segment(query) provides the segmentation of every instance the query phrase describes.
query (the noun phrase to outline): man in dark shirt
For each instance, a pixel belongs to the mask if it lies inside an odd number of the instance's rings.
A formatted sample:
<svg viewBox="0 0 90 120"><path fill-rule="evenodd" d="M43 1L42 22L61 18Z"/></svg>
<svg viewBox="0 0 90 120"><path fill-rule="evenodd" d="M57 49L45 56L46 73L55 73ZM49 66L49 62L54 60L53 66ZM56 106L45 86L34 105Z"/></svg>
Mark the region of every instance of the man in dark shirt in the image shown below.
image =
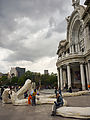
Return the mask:
<svg viewBox="0 0 90 120"><path fill-rule="evenodd" d="M50 115L55 116L56 114L56 109L63 106L63 100L62 96L58 93L57 94L57 103L55 100L53 107L52 114Z"/></svg>

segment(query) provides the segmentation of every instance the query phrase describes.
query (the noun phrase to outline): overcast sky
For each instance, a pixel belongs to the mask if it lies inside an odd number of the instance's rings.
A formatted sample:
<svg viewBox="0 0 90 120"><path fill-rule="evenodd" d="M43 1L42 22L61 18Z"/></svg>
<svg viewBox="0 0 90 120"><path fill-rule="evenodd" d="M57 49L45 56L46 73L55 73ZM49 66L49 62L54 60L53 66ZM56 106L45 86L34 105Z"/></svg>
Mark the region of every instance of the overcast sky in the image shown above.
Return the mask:
<svg viewBox="0 0 90 120"><path fill-rule="evenodd" d="M35 72L38 72L43 73L44 69L48 69L50 74L52 72L56 73L57 72L56 65L57 57L56 52L58 47L59 41L65 39L66 37L66 22L65 17L69 16L70 14L73 10L72 4L72 0L0 0L0 72L5 72L3 73L9 72L11 67L19 66L20 67L25 67L27 71L28 70ZM85 0L81 0L81 4L83 4Z"/></svg>

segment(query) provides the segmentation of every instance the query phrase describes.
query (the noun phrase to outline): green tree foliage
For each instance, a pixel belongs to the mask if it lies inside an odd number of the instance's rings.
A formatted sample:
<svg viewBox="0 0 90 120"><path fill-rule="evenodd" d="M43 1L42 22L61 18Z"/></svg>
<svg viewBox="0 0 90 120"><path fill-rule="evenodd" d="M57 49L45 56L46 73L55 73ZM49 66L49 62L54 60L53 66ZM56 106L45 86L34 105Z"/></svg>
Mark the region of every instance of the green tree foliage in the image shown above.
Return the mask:
<svg viewBox="0 0 90 120"><path fill-rule="evenodd" d="M51 75L47 74L47 75L34 72L28 71L26 71L25 74L24 73L21 77L17 78L19 77L13 77L10 79L7 78L7 76L2 76L4 77L0 78L0 85L11 85L15 86L16 84L20 86L24 85L25 81L28 79L29 79L33 82L35 82L37 87L42 86L45 88L47 87L45 86L52 87L50 88L57 86L57 75L53 73L49 74Z"/></svg>
<svg viewBox="0 0 90 120"><path fill-rule="evenodd" d="M50 74L52 75L42 75L41 78L41 83L44 87L48 86L48 87L52 88L57 86L57 75L53 73Z"/></svg>
<svg viewBox="0 0 90 120"><path fill-rule="evenodd" d="M7 76L2 76L2 78L0 78L0 86L5 86L10 84L10 81Z"/></svg>
<svg viewBox="0 0 90 120"><path fill-rule="evenodd" d="M10 80L10 85L15 86L17 84L18 78L19 77L12 77Z"/></svg>
<svg viewBox="0 0 90 120"><path fill-rule="evenodd" d="M25 81L26 81L26 77L25 74L23 75L19 78L18 79L17 84L20 86L24 85Z"/></svg>

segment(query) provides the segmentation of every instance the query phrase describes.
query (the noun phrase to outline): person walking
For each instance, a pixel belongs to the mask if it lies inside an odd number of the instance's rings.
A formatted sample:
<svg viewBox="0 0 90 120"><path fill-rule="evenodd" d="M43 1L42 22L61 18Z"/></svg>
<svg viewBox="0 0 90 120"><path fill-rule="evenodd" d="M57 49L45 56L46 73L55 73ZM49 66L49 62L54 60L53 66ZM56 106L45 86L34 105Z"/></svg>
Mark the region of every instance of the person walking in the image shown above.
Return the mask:
<svg viewBox="0 0 90 120"><path fill-rule="evenodd" d="M36 107L36 95L37 93L35 88L34 91L32 95L32 106L35 105Z"/></svg>
<svg viewBox="0 0 90 120"><path fill-rule="evenodd" d="M60 87L58 91L61 96L62 96L61 90Z"/></svg>

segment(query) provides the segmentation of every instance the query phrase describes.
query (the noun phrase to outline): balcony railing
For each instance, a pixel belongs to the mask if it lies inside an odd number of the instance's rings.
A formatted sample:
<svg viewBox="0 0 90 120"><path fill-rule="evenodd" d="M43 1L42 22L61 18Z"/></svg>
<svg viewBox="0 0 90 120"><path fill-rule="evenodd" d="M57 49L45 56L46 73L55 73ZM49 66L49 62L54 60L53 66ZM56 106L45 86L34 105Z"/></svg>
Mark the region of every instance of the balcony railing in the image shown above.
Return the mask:
<svg viewBox="0 0 90 120"><path fill-rule="evenodd" d="M75 53L70 53L62 54L62 56L57 59L60 60L61 60L71 56L72 57L74 57L76 55L81 56L79 55L84 55L84 53L82 52L73 52Z"/></svg>

